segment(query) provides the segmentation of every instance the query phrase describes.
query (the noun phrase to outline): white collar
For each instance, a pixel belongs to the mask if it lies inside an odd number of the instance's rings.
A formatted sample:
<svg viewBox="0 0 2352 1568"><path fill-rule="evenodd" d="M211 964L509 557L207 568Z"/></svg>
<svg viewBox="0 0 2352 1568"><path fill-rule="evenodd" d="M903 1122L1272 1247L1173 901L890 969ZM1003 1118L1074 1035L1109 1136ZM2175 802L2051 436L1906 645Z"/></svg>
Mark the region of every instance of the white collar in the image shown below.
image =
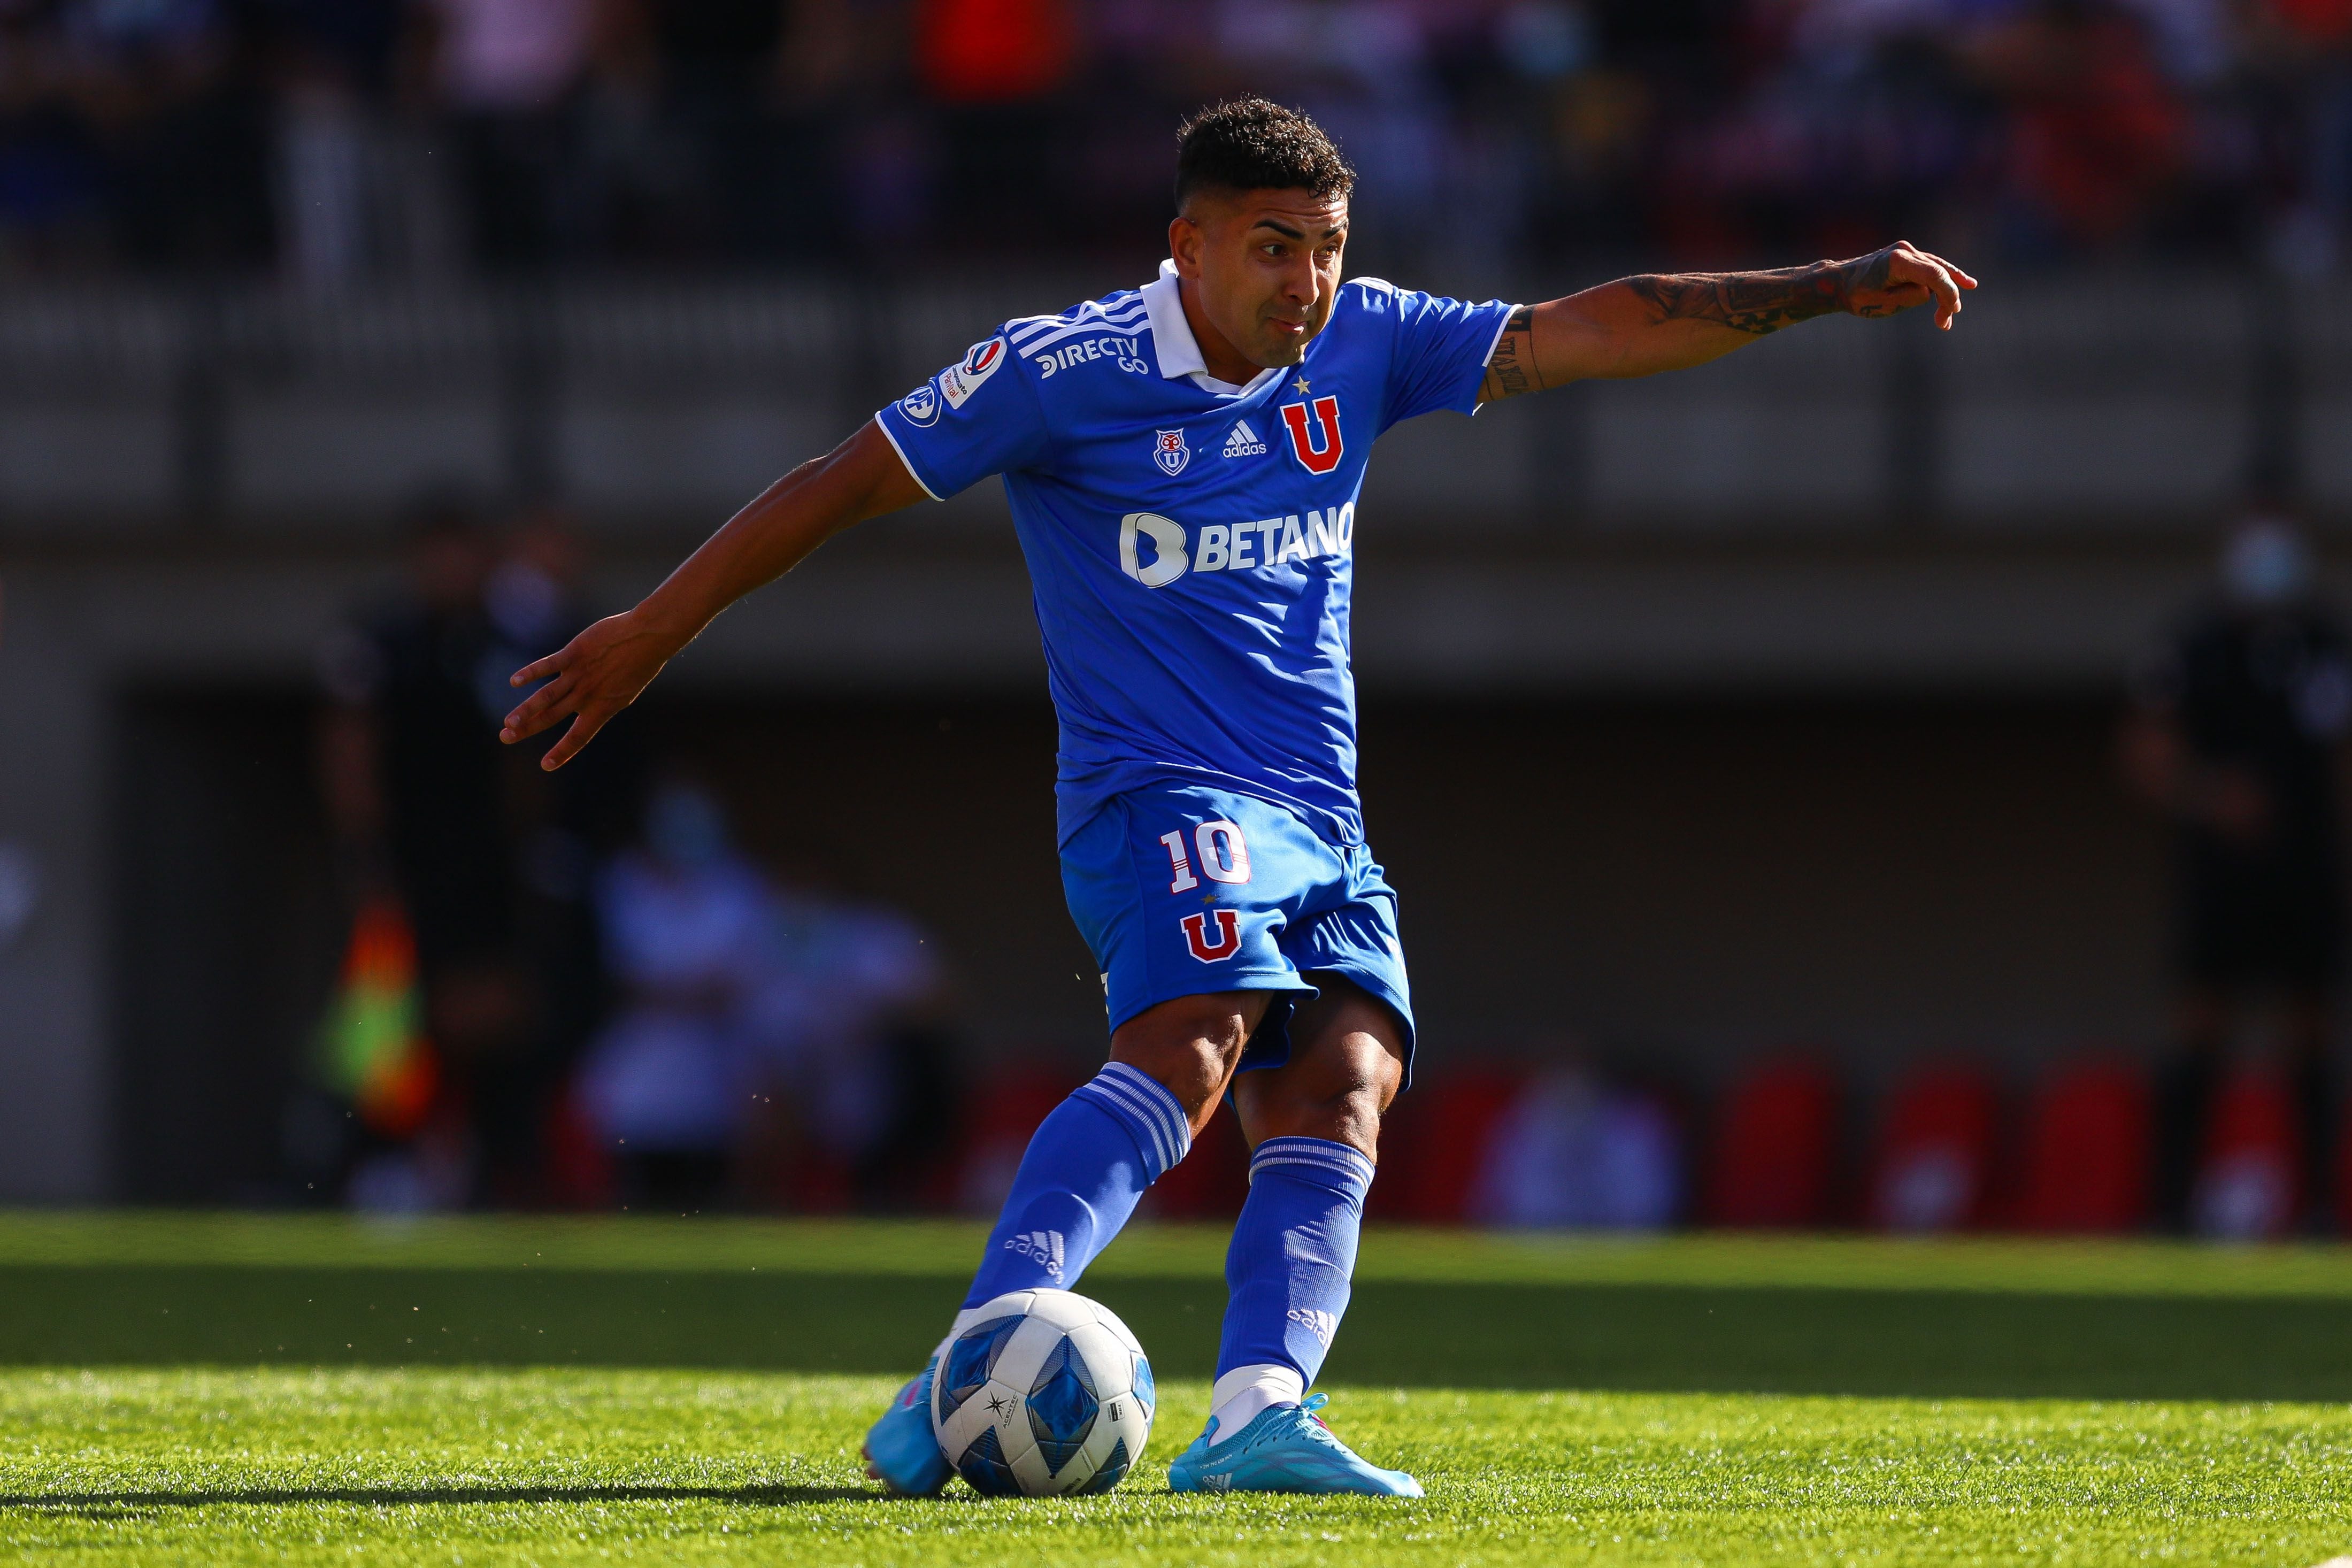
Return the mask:
<svg viewBox="0 0 2352 1568"><path fill-rule="evenodd" d="M1173 259L1162 259L1157 278L1140 289L1152 335L1160 373L1165 379L1189 378L1203 390L1227 396L1245 395L1279 371L1265 369L1244 386L1236 386L1209 374L1195 336L1190 327L1181 306L1179 278Z"/></svg>

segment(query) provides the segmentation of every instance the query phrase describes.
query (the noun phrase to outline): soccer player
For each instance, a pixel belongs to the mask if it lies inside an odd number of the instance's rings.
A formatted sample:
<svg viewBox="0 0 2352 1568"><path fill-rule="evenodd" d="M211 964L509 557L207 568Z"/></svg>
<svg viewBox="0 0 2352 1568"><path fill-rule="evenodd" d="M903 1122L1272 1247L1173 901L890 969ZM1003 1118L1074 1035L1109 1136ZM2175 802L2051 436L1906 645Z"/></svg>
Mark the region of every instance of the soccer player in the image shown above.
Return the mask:
<svg viewBox="0 0 2352 1568"><path fill-rule="evenodd" d="M1316 1415L1312 1385L1344 1312L1382 1112L1408 1079L1415 1037L1393 893L1366 843L1358 795L1349 620L1357 500L1371 443L1397 421L1568 384L1693 367L1794 322L1838 311L1874 317L1928 302L1948 328L1973 279L1905 242L1856 259L1766 272L1633 277L1538 305L1469 304L1341 274L1353 173L1314 121L1259 99L1202 111L1181 129L1170 251L1156 280L1049 315L1009 321L828 454L785 477L734 517L644 601L517 673L517 685L543 681L507 720L509 741L572 719L542 763L562 764L726 606L852 524L1002 474L1031 575L1060 730L1057 827L1067 903L1102 972L1111 1034L1108 1065L1045 1119L1033 1137L950 1337L868 1434L869 1473L900 1494L935 1493L951 1474L929 1420L932 1379L974 1376L950 1347L989 1300L1016 1289L1072 1287L1231 1092L1252 1152L1251 1185L1227 1257L1229 1296L1208 1427L1171 1466L1171 1488L1420 1495L1417 1481L1355 1456Z"/></svg>

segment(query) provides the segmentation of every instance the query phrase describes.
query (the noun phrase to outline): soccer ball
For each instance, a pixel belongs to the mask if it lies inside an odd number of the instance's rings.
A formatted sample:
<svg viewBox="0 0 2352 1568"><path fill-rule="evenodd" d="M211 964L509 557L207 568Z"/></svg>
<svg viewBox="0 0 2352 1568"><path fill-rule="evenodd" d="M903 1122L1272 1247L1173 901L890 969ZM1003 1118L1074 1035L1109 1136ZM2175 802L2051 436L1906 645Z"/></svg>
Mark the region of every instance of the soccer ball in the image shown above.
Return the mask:
<svg viewBox="0 0 2352 1568"><path fill-rule="evenodd" d="M967 1483L983 1494L1040 1496L1107 1492L1118 1484L1144 1449L1157 1402L1153 1374L1136 1339L1114 1312L1069 1290L1042 1289L1006 1293L980 1308L978 1321L947 1345L932 1384L932 1420L943 1451Z"/></svg>

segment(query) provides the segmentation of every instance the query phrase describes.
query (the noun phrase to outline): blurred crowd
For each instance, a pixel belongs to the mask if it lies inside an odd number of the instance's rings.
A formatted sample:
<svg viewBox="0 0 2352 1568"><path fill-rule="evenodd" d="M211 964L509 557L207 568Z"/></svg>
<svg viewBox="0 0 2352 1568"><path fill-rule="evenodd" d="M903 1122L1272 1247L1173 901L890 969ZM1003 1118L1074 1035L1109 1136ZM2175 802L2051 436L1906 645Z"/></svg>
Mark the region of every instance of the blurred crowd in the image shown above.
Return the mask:
<svg viewBox="0 0 2352 1568"><path fill-rule="evenodd" d="M351 928L289 1127L289 1161L312 1198L388 1211L465 1206L897 1207L929 1200L947 1129L952 1055L943 1037L945 968L929 936L896 911L830 895L811 879L786 878L739 844L719 793L683 760L649 754L633 714L622 716L577 761L551 774L536 765L553 732L509 747L499 740L503 717L520 699L511 672L563 644L591 618L576 596L579 549L562 514L541 508L496 532L462 504L433 503L415 520L407 584L358 617L323 650L320 773Z"/></svg>
<svg viewBox="0 0 2352 1568"><path fill-rule="evenodd" d="M2257 258L2305 271L2333 265L2352 203L2352 0L0 0L0 268L83 276L95 267L272 273L318 287L374 277L571 267L922 267L993 252L1053 261L1149 249L1164 224L1174 121L1213 97L1255 90L1306 106L1335 131L1362 173L1360 244L1379 265L1611 250L1677 261L1853 252L1902 234L1975 257L2035 261L2132 251Z"/></svg>

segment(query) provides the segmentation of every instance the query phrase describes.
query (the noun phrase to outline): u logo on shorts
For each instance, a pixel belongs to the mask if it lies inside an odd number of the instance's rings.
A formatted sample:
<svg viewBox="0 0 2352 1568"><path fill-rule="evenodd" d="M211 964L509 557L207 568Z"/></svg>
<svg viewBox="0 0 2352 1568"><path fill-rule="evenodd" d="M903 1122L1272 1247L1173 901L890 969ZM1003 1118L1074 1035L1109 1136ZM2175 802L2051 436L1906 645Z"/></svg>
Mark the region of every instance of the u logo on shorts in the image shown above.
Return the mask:
<svg viewBox="0 0 2352 1568"><path fill-rule="evenodd" d="M1237 912L1230 909L1221 909L1212 911L1186 915L1181 922L1192 955L1203 963L1219 962L1235 956L1240 947ZM1213 945L1209 934L1209 927L1213 919L1217 930L1217 940Z"/></svg>

